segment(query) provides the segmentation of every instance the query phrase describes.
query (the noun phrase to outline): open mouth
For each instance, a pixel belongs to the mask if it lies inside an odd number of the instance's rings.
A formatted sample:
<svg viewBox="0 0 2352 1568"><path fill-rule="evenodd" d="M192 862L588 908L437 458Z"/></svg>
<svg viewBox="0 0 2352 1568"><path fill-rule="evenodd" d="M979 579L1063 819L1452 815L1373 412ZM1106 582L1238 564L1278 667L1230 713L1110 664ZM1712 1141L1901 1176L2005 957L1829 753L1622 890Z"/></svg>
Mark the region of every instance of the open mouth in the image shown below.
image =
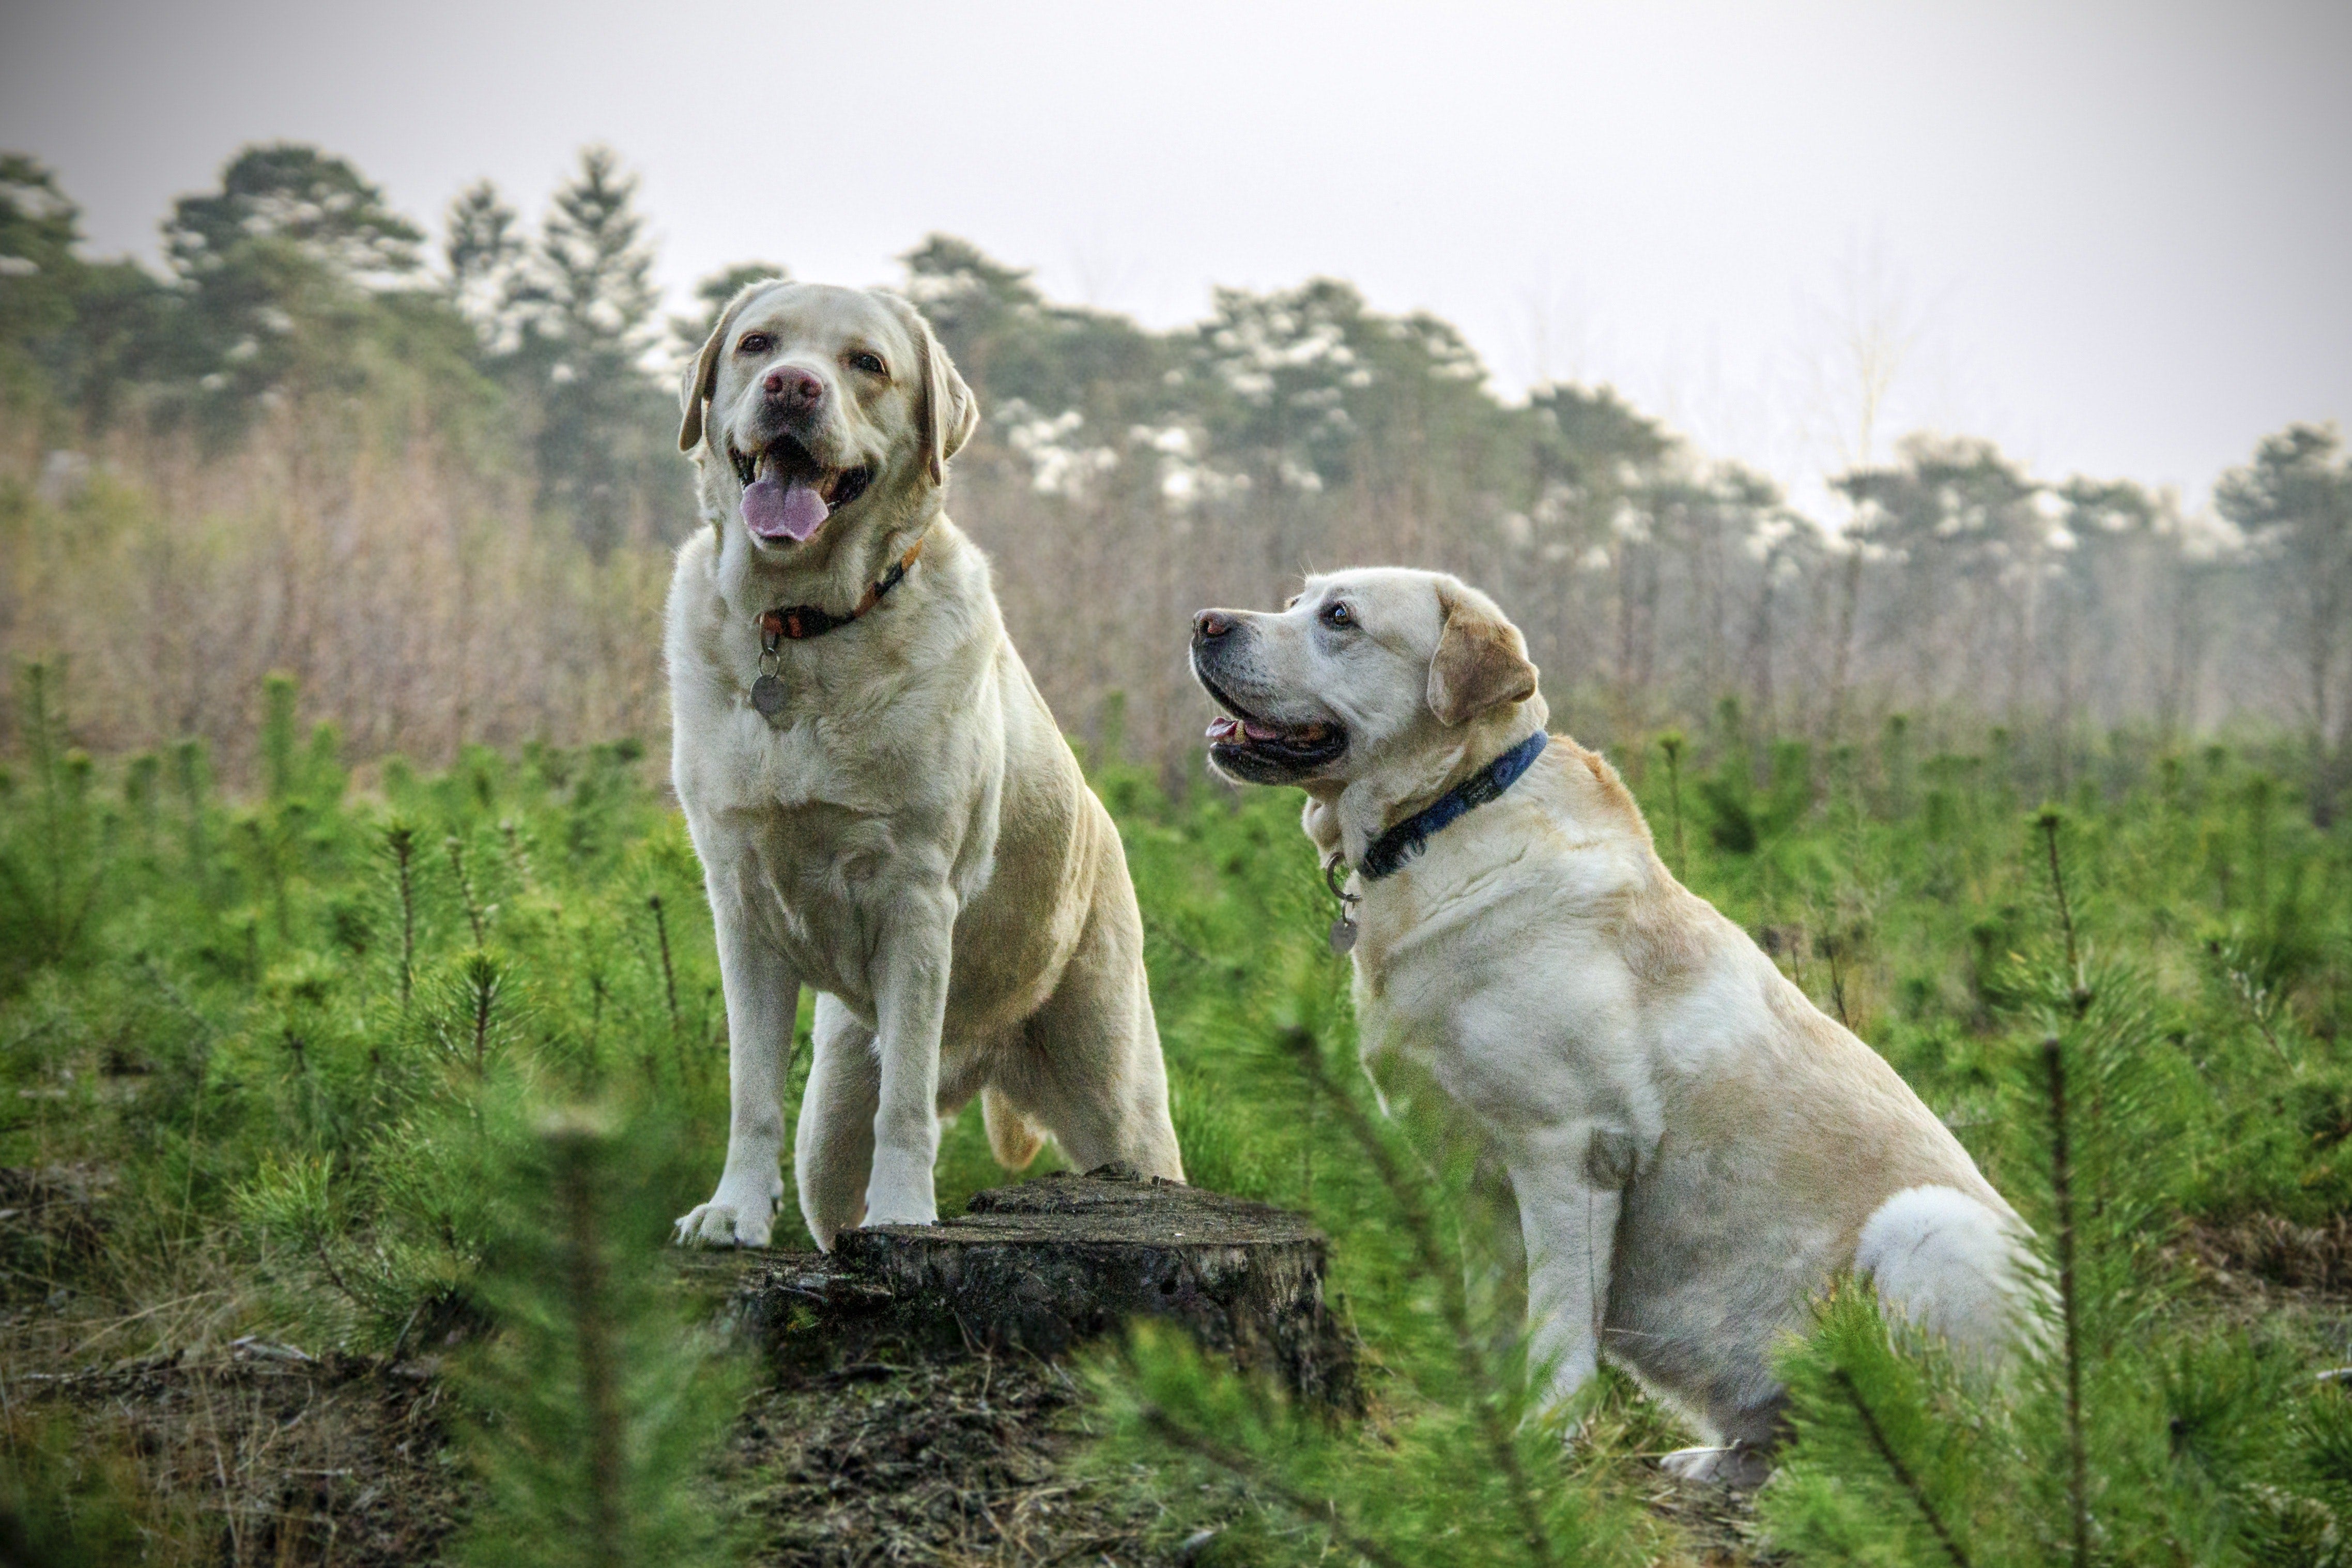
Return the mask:
<svg viewBox="0 0 2352 1568"><path fill-rule="evenodd" d="M819 464L797 437L784 433L755 455L748 456L729 446L729 457L744 489L740 509L747 526L755 536L766 542L804 542L821 528L832 513L855 502L869 485L873 473L865 466L829 469Z"/></svg>
<svg viewBox="0 0 2352 1568"><path fill-rule="evenodd" d="M1204 674L1201 683L1224 711L1206 730L1213 760L1231 773L1262 782L1294 777L1323 766L1341 755L1349 740L1343 727L1322 720L1291 724L1253 715Z"/></svg>

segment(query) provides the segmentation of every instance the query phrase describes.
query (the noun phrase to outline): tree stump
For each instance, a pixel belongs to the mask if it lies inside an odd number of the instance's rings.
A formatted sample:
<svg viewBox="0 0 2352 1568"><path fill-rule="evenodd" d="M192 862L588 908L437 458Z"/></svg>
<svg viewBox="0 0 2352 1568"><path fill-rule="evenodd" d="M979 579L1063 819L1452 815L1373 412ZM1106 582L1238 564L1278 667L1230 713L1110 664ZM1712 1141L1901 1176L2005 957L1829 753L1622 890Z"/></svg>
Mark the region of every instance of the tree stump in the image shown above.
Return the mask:
<svg viewBox="0 0 2352 1568"><path fill-rule="evenodd" d="M1300 1215L1109 1166L1082 1175L1062 1173L975 1195L966 1213L929 1226L879 1226L844 1233L832 1255L720 1254L695 1265L692 1273L732 1274L732 1321L787 1360L855 1363L887 1342L929 1353L1016 1349L1050 1359L1139 1316L1180 1322L1209 1351L1229 1356L1243 1370L1274 1373L1307 1400L1352 1410L1359 1403L1351 1342L1328 1311L1323 1290L1326 1239Z"/></svg>

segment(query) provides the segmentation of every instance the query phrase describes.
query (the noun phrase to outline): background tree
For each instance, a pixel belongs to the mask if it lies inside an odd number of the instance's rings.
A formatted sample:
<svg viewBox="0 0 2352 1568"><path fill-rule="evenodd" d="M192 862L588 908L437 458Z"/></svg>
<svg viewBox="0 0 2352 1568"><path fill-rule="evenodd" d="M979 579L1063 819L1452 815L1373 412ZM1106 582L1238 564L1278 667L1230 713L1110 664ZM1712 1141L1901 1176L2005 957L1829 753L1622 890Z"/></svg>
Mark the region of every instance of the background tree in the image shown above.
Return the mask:
<svg viewBox="0 0 2352 1568"><path fill-rule="evenodd" d="M2226 474L2215 490L2215 507L2245 533L2261 584L2261 601L2273 608L2287 653L2301 675L2309 739L2311 807L2316 823L2331 823L2342 770L2334 747L2352 727L2352 692L2347 692L2343 665L2352 646L2352 468L2335 426L2295 426L2262 442L2251 464Z"/></svg>
<svg viewBox="0 0 2352 1568"><path fill-rule="evenodd" d="M540 406L535 446L542 500L563 510L593 552L604 554L645 519L643 487L658 456L663 422L675 413L644 364L652 342L657 294L651 279L653 256L635 202L636 180L625 174L611 150L593 146L583 151L578 174L557 192L534 252L528 286L521 291L529 329L517 358Z"/></svg>
<svg viewBox="0 0 2352 1568"><path fill-rule="evenodd" d="M1892 467L1852 470L1834 480L1834 488L1853 503L1859 537L1897 570L1874 574L1883 586L1874 629L1866 615L1860 637L1908 660L1914 690L1930 700L1951 701L1968 680L1983 689L1986 673L1999 672L1992 689L2000 710L2013 720L2025 699L2033 664L2030 654L2048 531L2032 503L2040 488L1987 441L1906 437Z"/></svg>
<svg viewBox="0 0 2352 1568"><path fill-rule="evenodd" d="M322 268L362 286L388 287L405 281L418 270L421 232L384 205L382 192L345 160L298 143L276 143L247 148L226 166L218 193L180 199L164 231L173 267L183 278L195 279L230 265L241 248L256 241L272 241L293 247Z"/></svg>
<svg viewBox="0 0 2352 1568"><path fill-rule="evenodd" d="M485 179L463 190L451 203L445 219L444 256L449 297L457 311L474 327L485 353L494 359L510 356L520 348L526 324L522 308L528 296L527 249L516 211L503 200L493 183Z"/></svg>
<svg viewBox="0 0 2352 1568"><path fill-rule="evenodd" d="M61 192L50 170L23 154L0 153L0 400L42 421L54 436L75 415L101 426L111 416L126 390L139 379L162 334L153 330L170 302L155 279L131 261L91 262L80 257L79 209Z"/></svg>
<svg viewBox="0 0 2352 1568"><path fill-rule="evenodd" d="M60 193L50 172L26 156L0 153L0 385L16 402L26 402L45 388L58 342L68 335L76 319L75 294L79 260L73 252L79 239L77 208Z"/></svg>
<svg viewBox="0 0 2352 1568"><path fill-rule="evenodd" d="M248 148L226 165L218 192L180 199L163 227L167 257L184 306L169 345L177 372L193 384L194 410L204 429L217 442L235 435L262 395L294 379L322 391L352 391L362 371L353 343L366 331L366 295L406 285L419 272L421 232L385 206L380 191L346 161L308 146L278 143Z"/></svg>

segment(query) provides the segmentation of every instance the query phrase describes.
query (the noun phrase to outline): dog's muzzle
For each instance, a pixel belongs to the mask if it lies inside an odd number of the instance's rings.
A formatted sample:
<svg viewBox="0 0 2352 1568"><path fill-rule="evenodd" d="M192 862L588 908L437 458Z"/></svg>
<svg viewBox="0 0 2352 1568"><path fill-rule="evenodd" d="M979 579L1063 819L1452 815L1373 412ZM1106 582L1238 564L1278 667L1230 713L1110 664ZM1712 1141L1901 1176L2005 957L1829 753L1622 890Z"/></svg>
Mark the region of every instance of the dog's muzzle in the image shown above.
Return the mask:
<svg viewBox="0 0 2352 1568"><path fill-rule="evenodd" d="M1255 634L1247 620L1229 611L1203 610L1195 617L1190 663L1196 679L1223 711L1207 729L1211 762L1223 773L1247 782L1273 784L1297 783L1322 770L1346 752L1349 741L1344 726L1327 719L1290 720L1269 717L1259 710L1269 704L1244 664Z"/></svg>

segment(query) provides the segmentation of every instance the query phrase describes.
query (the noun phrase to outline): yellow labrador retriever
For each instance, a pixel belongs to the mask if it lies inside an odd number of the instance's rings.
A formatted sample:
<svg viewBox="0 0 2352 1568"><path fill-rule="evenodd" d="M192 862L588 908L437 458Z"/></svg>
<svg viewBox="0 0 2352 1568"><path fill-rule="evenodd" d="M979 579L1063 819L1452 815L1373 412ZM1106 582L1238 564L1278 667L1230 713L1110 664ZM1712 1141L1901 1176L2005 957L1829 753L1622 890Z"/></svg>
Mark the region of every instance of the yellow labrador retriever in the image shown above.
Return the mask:
<svg viewBox="0 0 2352 1568"><path fill-rule="evenodd" d="M1604 759L1546 731L1548 712L1522 638L1489 598L1448 575L1378 568L1313 577L1284 613L1205 610L1195 620L1192 668L1223 713L1210 730L1213 765L1235 779L1305 788L1305 829L1324 857L1353 870L1335 942L1353 938L1354 993L1366 1065L1379 1082L1401 1068L1426 1073L1473 1121L1510 1173L1528 1265L1532 1349L1565 1400L1607 1355L1691 1419L1711 1444L1669 1457L1668 1469L1688 1479L1759 1480L1784 1399L1769 1363L1776 1337L1805 1324L1809 1300L1843 1271L1872 1277L1884 1301L1980 1362L1995 1362L2020 1324L2023 1227L1949 1131L1875 1052L1813 1006L1738 928L1678 883L1657 857L1638 806Z"/></svg>
<svg viewBox="0 0 2352 1568"><path fill-rule="evenodd" d="M716 1192L677 1223L679 1242L766 1246L781 1186L782 1079L803 984L817 991L813 1061L794 1142L801 1210L820 1247L858 1224L930 1224L940 1122L979 1092L996 1157L1019 1169L1048 1131L1081 1169L1115 1160L1172 1180L1182 1176L1142 959L1140 921L1119 840L1003 629L985 559L944 513L946 466L978 422L974 397L914 307L888 294L776 281L739 292L683 379L680 448L693 457L705 529L680 550L666 615L677 789L702 865L716 930L730 1033L731 1129Z"/></svg>

